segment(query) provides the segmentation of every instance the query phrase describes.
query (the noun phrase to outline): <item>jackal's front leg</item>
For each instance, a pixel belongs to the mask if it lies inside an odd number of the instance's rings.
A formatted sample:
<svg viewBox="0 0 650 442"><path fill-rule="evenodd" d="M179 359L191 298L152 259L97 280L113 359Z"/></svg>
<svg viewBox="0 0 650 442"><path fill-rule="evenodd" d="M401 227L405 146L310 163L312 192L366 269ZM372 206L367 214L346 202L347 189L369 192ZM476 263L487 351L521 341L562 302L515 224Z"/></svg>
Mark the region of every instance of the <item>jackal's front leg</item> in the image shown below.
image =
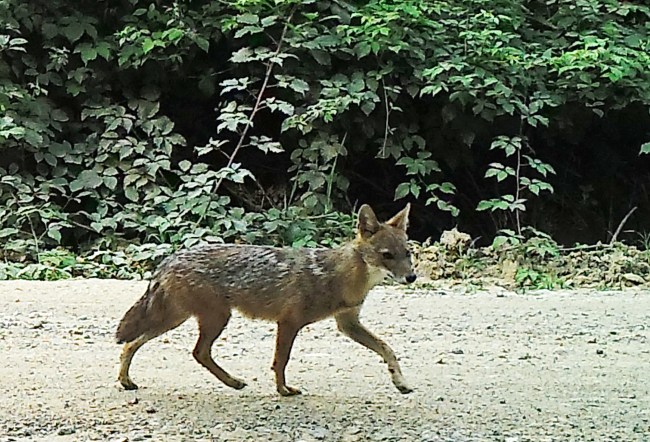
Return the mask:
<svg viewBox="0 0 650 442"><path fill-rule="evenodd" d="M285 322L278 322L275 356L272 367L275 373L277 391L283 396L289 396L301 394L300 390L286 385L285 374L285 369L288 362L294 341L300 328L291 323Z"/></svg>
<svg viewBox="0 0 650 442"><path fill-rule="evenodd" d="M402 374L400 366L394 353L390 346L373 334L359 322L359 309L354 309L345 311L336 315L336 320L338 329L350 338L380 355L387 364L393 383L401 393L406 394L414 391L407 384Z"/></svg>

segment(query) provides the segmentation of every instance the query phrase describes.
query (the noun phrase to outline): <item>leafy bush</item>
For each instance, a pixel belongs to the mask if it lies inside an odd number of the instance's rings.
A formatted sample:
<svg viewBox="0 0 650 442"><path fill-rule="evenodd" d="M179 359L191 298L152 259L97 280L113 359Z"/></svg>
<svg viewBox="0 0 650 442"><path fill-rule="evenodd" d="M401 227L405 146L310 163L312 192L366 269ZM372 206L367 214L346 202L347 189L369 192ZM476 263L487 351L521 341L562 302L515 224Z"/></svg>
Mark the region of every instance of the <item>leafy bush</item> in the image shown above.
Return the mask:
<svg viewBox="0 0 650 442"><path fill-rule="evenodd" d="M585 0L506 1L492 0L417 2L394 0L351 2L302 0L154 3L137 0L115 4L69 2L20 2L0 1L0 17L6 25L0 34L0 232L5 258L47 266L46 255L60 246L81 256L108 250L127 251L129 247L188 246L201 241L236 241L297 245L333 244L351 231L350 213L360 202L371 202L383 212L392 212L389 201L408 197L420 203L414 219L415 235L424 238L455 222L487 237L503 227L521 235L526 225L544 229L573 242L579 234L598 239L633 206L639 205L638 220L650 216L647 192L630 190L645 188L650 178L647 159L636 154L650 150L650 70L647 23L650 7L629 2ZM611 125L623 128L604 142L591 132L602 123L607 134Z"/></svg>

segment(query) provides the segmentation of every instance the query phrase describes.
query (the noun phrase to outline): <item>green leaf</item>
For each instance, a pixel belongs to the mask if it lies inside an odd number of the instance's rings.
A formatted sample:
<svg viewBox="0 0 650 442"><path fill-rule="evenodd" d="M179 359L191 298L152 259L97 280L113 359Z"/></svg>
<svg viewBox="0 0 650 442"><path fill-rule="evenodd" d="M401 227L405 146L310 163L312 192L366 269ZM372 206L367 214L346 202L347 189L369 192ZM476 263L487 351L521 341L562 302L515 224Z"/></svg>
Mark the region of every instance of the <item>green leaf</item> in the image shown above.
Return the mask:
<svg viewBox="0 0 650 442"><path fill-rule="evenodd" d="M209 49L209 41L201 37L196 37L195 40L195 42L200 49L207 53Z"/></svg>
<svg viewBox="0 0 650 442"><path fill-rule="evenodd" d="M642 144L640 150L639 155L642 154L646 154L650 153L650 142L645 142L647 143Z"/></svg>
<svg viewBox="0 0 650 442"><path fill-rule="evenodd" d="M127 187L125 190L125 196L130 200L134 202L138 202L139 196L137 189L134 187Z"/></svg>
<svg viewBox="0 0 650 442"><path fill-rule="evenodd" d="M397 200L403 198L409 194L411 182L406 182L398 185L395 191L395 194L394 199Z"/></svg>
<svg viewBox="0 0 650 442"><path fill-rule="evenodd" d="M330 54L322 50L315 49L310 52L311 54L317 62L321 65L326 66L330 66L331 64L331 59Z"/></svg>
<svg viewBox="0 0 650 442"><path fill-rule="evenodd" d="M186 172L191 168L192 164L191 162L187 160L184 160L179 163L179 169L180 167L181 171Z"/></svg>
<svg viewBox="0 0 650 442"><path fill-rule="evenodd" d="M305 92L309 91L309 84L305 81L301 79L296 78L291 81L291 83L289 83L289 87L296 92L302 94L304 96Z"/></svg>
<svg viewBox="0 0 650 442"><path fill-rule="evenodd" d="M483 177L487 178L490 177L495 176L501 172L499 169L491 168L487 170L485 176Z"/></svg>
<svg viewBox="0 0 650 442"><path fill-rule="evenodd" d="M11 136L17 139L21 138L25 133L25 128L23 127L12 127L8 129L1 129L0 132L0 137L7 138Z"/></svg>
<svg viewBox="0 0 650 442"><path fill-rule="evenodd" d="M51 114L51 118L55 121L63 122L67 122L69 119L66 113L63 111L59 109L54 109Z"/></svg>
<svg viewBox="0 0 650 442"><path fill-rule="evenodd" d="M118 182L117 178L116 178L112 176L104 176L103 179L104 185L110 189L111 190L115 190L116 187Z"/></svg>
<svg viewBox="0 0 650 442"><path fill-rule="evenodd" d="M73 191L79 190L83 188L87 189L91 189L99 187L103 183L103 179L93 170L87 170L81 172L78 178L70 183L70 189Z"/></svg>
<svg viewBox="0 0 650 442"><path fill-rule="evenodd" d="M98 174L95 170L83 170L79 175L76 181L78 181L82 184L84 188L95 188L100 186L103 182L102 178Z"/></svg>
<svg viewBox="0 0 650 442"><path fill-rule="evenodd" d="M364 101L362 105L360 107L363 113L367 116L369 116L374 110L376 106L375 102L369 101Z"/></svg>
<svg viewBox="0 0 650 442"><path fill-rule="evenodd" d="M95 60L97 57L97 52L95 48L90 46L85 46L81 51L81 58L83 63L86 64L90 61Z"/></svg>
<svg viewBox="0 0 650 442"><path fill-rule="evenodd" d="M234 63L243 63L251 61L255 59L254 53L250 47L244 47L236 51L232 54L230 60Z"/></svg>
<svg viewBox="0 0 650 442"><path fill-rule="evenodd" d="M71 192L76 192L82 189L83 187L83 183L77 179L69 183L69 187Z"/></svg>
<svg viewBox="0 0 650 442"><path fill-rule="evenodd" d="M55 156L49 153L45 153L43 157L44 157L45 162L49 164L49 165L53 167L57 165L57 160Z"/></svg>
<svg viewBox="0 0 650 442"><path fill-rule="evenodd" d="M236 21L243 24L247 24L251 25L260 23L259 22L259 16L258 16L254 14L247 13L236 16Z"/></svg>
<svg viewBox="0 0 650 442"><path fill-rule="evenodd" d="M448 194L453 194L456 192L456 188L452 183L448 182L445 182L441 184L440 188L441 192Z"/></svg>
<svg viewBox="0 0 650 442"><path fill-rule="evenodd" d="M636 48L640 47L642 41L646 40L639 35L637 34L631 34L633 35L628 35L624 40L624 41L626 45L631 47ZM647 39L647 34L646 37Z"/></svg>
<svg viewBox="0 0 650 442"><path fill-rule="evenodd" d="M306 208L314 208L318 203L318 199L316 195L310 192L306 198L304 198L303 202Z"/></svg>
<svg viewBox="0 0 650 442"><path fill-rule="evenodd" d="M164 32L163 35L166 38L171 41L176 41L181 39L184 34L183 30L177 28L173 28Z"/></svg>
<svg viewBox="0 0 650 442"><path fill-rule="evenodd" d="M154 42L151 38L147 38L143 41L142 45L142 49L144 54L146 54L150 52L154 47L155 46Z"/></svg>
<svg viewBox="0 0 650 442"><path fill-rule="evenodd" d="M261 27L257 26L245 26L237 31L234 36L237 39L249 34L253 35L261 33L265 30Z"/></svg>
<svg viewBox="0 0 650 442"><path fill-rule="evenodd" d="M63 28L63 33L68 39L72 43L73 43L80 39L84 32L84 28L82 24L78 22L74 22Z"/></svg>
<svg viewBox="0 0 650 442"><path fill-rule="evenodd" d="M57 35L59 34L59 27L52 23L44 23L42 26L42 30L43 36L47 38L48 39L52 39Z"/></svg>
<svg viewBox="0 0 650 442"><path fill-rule="evenodd" d="M355 46L354 51L358 59L360 59L366 56L370 53L371 49L371 47L369 43L364 41L362 41Z"/></svg>
<svg viewBox="0 0 650 442"><path fill-rule="evenodd" d="M410 190L411 194L418 198L420 193L420 186L414 182L411 182L410 185Z"/></svg>
<svg viewBox="0 0 650 442"><path fill-rule="evenodd" d="M62 242L61 241L61 234L59 229L55 228L49 228L47 231L47 236L53 239L58 243Z"/></svg>
<svg viewBox="0 0 650 442"><path fill-rule="evenodd" d="M278 110L287 115L290 116L294 114L295 109L293 105L289 103L283 101L278 103Z"/></svg>
<svg viewBox="0 0 650 442"><path fill-rule="evenodd" d="M279 16L273 15L265 17L261 20L261 25L266 28L267 27L274 25L277 21L278 17Z"/></svg>
<svg viewBox="0 0 650 442"><path fill-rule="evenodd" d="M5 238L12 235L16 234L20 231L18 229L14 228L2 228L4 229L0 229L0 238Z"/></svg>
<svg viewBox="0 0 650 442"><path fill-rule="evenodd" d="M499 235L494 238L492 245L492 248L497 249L498 249L508 242L508 238L505 236Z"/></svg>

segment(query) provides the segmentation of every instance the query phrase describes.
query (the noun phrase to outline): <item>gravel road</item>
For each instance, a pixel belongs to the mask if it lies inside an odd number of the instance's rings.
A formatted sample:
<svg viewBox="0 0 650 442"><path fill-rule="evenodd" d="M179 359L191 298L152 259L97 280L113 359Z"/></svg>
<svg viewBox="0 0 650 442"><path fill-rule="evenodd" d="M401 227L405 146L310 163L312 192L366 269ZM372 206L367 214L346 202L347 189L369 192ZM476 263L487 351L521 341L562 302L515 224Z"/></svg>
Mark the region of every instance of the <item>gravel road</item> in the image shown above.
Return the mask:
<svg viewBox="0 0 650 442"><path fill-rule="evenodd" d="M397 287L381 287L371 292L363 312L363 321L397 351L405 376L416 392L403 396L394 388L379 357L338 333L331 319L308 327L299 334L287 372L288 384L303 389L303 396L283 398L276 395L270 368L274 344L274 325L234 316L212 353L229 372L249 382L243 391L228 389L192 359L191 352L197 331L193 320L143 347L134 360L131 375L141 390L125 392L115 383L120 349L112 337L119 318L144 290L147 283L109 280L77 280L56 282L0 281L0 441L154 440L243 441L581 441L650 441L650 292L547 292L524 294L494 291L463 294L461 290L404 290Z"/></svg>

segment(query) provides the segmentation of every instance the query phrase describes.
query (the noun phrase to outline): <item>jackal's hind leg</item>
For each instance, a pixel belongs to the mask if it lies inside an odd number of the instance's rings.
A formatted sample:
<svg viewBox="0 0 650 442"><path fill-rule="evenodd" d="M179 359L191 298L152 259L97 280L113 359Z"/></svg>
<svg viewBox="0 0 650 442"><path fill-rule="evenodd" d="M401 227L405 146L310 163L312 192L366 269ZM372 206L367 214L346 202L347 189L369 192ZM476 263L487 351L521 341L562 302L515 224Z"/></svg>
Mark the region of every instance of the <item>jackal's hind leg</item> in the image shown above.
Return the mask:
<svg viewBox="0 0 650 442"><path fill-rule="evenodd" d="M230 312L219 315L213 311L208 314L197 317L200 334L193 353L195 359L226 385L235 389L241 389L247 386L245 382L232 376L217 364L213 359L211 355L211 351L213 343L220 335L230 319Z"/></svg>
<svg viewBox="0 0 650 442"><path fill-rule="evenodd" d="M411 393L414 390L408 386L402 374L400 366L394 353L390 346L373 334L359 322L359 309L353 309L336 315L336 320L339 330L352 339L380 355L387 364L392 381L396 388L403 394Z"/></svg>
<svg viewBox="0 0 650 442"><path fill-rule="evenodd" d="M118 380L125 390L134 390L139 387L130 379L129 372L130 366L134 355L140 347L149 340L152 339L145 336L141 336L135 340L124 344L122 352L120 356L120 370L118 376Z"/></svg>
<svg viewBox="0 0 650 442"><path fill-rule="evenodd" d="M177 327L186 320L187 314L176 312L172 315L170 314L163 323L157 324L149 329L146 333L131 341L124 344L122 352L120 356L120 368L118 376L118 380L125 390L134 390L139 388L131 379L129 375L129 371L132 360L136 352L146 343L151 340L172 329Z"/></svg>

